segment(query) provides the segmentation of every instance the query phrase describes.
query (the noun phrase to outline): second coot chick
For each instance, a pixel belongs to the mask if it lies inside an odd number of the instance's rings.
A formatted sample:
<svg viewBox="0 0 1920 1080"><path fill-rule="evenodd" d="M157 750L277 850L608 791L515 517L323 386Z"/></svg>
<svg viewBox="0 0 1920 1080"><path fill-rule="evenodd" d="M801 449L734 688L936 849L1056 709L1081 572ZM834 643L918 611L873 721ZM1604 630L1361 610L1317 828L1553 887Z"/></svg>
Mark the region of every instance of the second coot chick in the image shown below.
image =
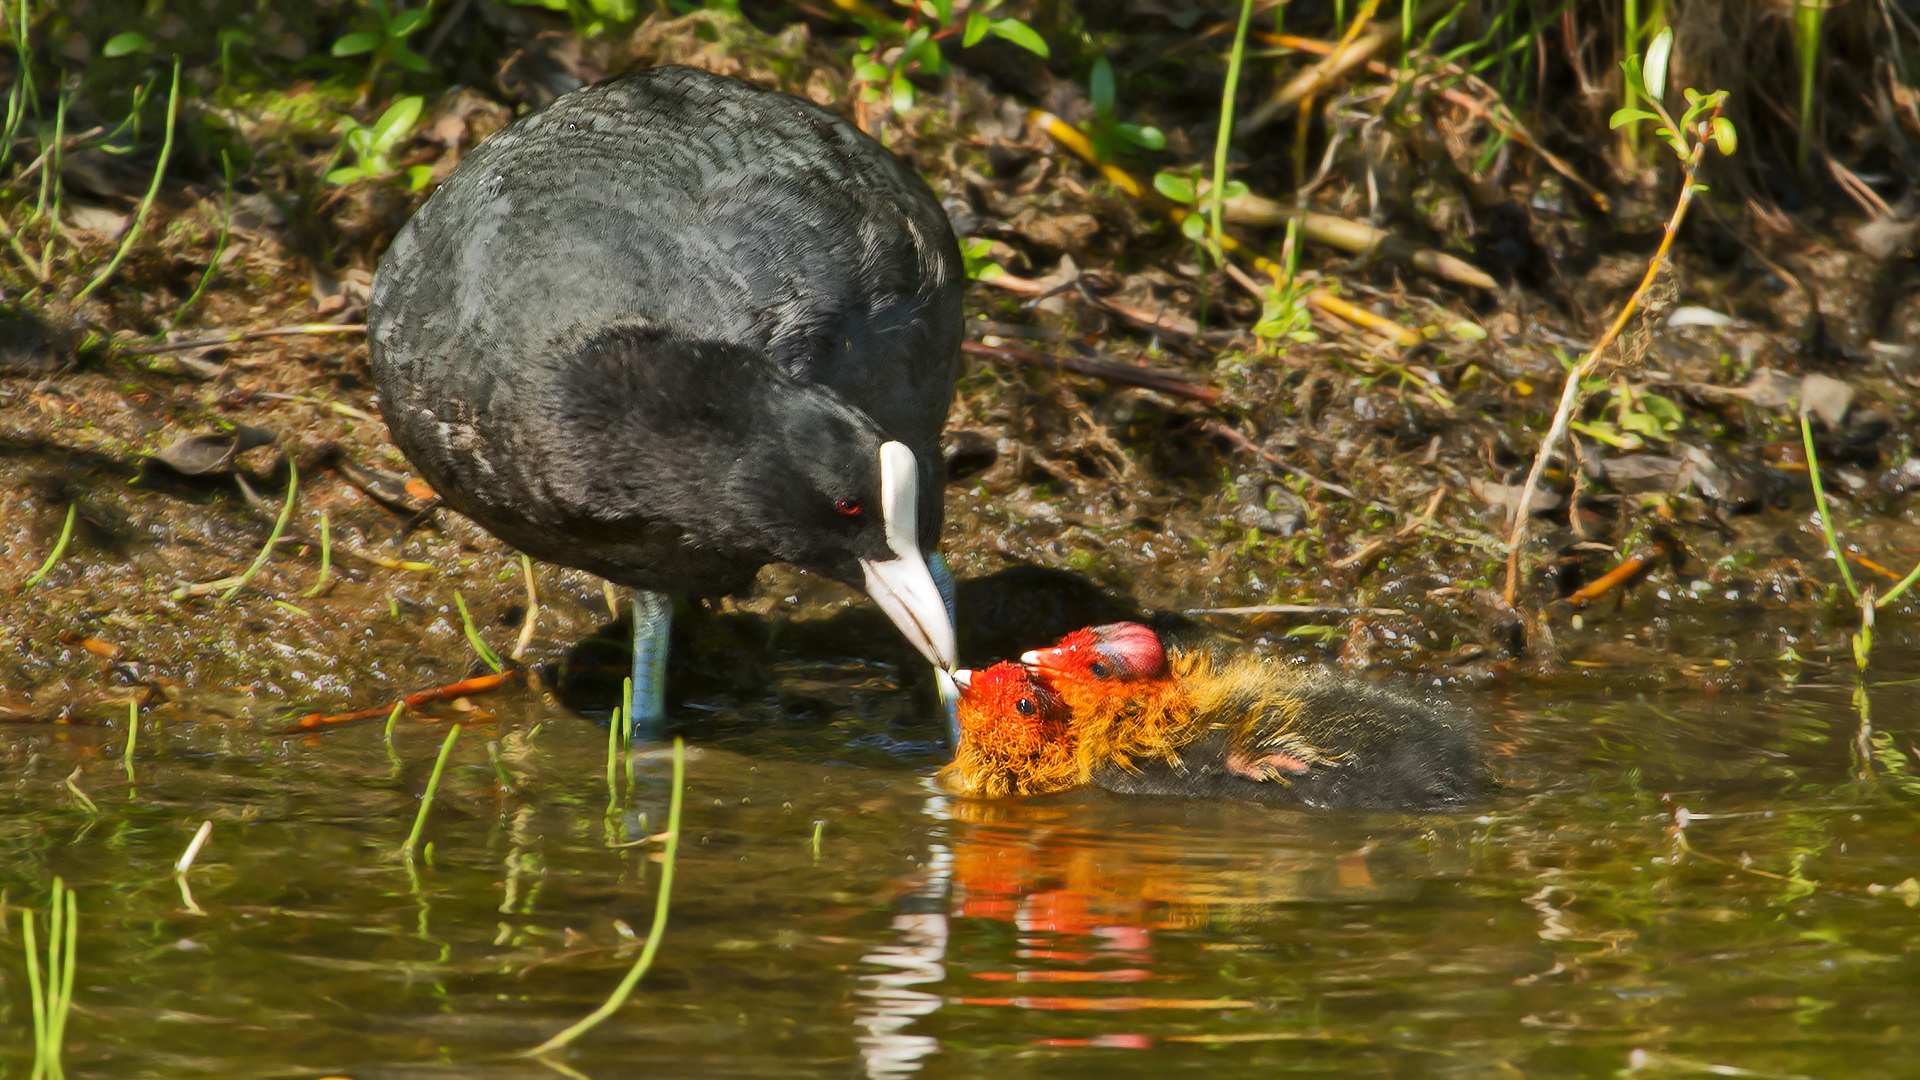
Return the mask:
<svg viewBox="0 0 1920 1080"><path fill-rule="evenodd" d="M571 92L492 137L472 152L402 230L376 274L368 320L373 368L393 438L444 500L513 546L546 561L588 570L635 590L635 723L649 729L661 716L670 595L720 595L745 587L762 564L782 561L865 589L924 656L944 668L954 664L952 619L930 563L942 520L939 440L957 369L963 267L950 226L924 183L869 137L815 104L692 68L661 67Z"/></svg>
<svg viewBox="0 0 1920 1080"><path fill-rule="evenodd" d="M1053 648L1025 655L1026 665L1002 664L967 678L960 703L963 744L942 780L958 792L982 795L1046 792L1090 783L1119 793L1241 798L1314 807L1413 810L1444 808L1483 795L1489 790L1474 724L1451 709L1376 685L1328 675L1302 673L1251 657L1218 658L1201 650L1167 653L1150 630L1137 624L1118 624L1074 633Z"/></svg>

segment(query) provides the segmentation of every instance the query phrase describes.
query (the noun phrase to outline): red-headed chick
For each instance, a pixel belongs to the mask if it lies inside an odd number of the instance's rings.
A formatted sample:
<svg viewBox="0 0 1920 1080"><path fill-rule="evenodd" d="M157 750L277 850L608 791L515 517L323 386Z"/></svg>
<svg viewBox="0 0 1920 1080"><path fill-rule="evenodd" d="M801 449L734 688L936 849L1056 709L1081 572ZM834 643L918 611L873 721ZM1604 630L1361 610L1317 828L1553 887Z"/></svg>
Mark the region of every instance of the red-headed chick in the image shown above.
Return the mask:
<svg viewBox="0 0 1920 1080"><path fill-rule="evenodd" d="M961 737L954 761L943 769L938 779L950 792L980 798L1059 791L1085 782L1080 778L1069 708L1043 677L1018 663L1002 662L980 671L959 670L954 677L961 690L958 706Z"/></svg>
<svg viewBox="0 0 1920 1080"><path fill-rule="evenodd" d="M1077 784L1089 782L1119 792L1242 797L1319 806L1413 809L1440 807L1465 800L1487 790L1475 726L1449 709L1370 683L1292 668L1250 657L1218 659L1203 650L1167 651L1151 629L1131 622L1078 630L1054 646L1021 657L1068 706ZM1054 771L1046 782L1061 785L1063 773Z"/></svg>

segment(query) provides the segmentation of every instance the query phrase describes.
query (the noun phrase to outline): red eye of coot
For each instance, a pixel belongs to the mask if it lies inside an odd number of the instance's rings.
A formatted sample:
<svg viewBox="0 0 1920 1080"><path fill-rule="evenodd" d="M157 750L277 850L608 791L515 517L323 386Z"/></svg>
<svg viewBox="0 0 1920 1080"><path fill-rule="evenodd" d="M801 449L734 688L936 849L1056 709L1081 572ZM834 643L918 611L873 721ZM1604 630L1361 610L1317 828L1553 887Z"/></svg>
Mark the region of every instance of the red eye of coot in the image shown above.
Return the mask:
<svg viewBox="0 0 1920 1080"><path fill-rule="evenodd" d="M857 498L848 497L839 499L835 504L836 511L846 516L853 517L860 515L864 508L862 501Z"/></svg>

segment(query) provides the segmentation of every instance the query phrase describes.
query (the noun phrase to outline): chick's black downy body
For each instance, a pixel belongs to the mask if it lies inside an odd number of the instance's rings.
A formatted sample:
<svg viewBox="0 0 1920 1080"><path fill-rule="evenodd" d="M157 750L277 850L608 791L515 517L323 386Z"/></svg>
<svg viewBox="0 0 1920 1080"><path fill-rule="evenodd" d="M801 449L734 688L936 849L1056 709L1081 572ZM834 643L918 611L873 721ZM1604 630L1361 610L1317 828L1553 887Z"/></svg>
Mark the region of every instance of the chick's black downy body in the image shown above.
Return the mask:
<svg viewBox="0 0 1920 1080"><path fill-rule="evenodd" d="M1484 798L1495 789L1481 754L1478 724L1451 706L1352 678L1319 674L1287 677L1271 685L1229 685L1202 713L1212 720L1170 760L1140 760L1131 768L1106 763L1093 772L1094 783L1116 793L1245 799L1326 809L1439 810Z"/></svg>

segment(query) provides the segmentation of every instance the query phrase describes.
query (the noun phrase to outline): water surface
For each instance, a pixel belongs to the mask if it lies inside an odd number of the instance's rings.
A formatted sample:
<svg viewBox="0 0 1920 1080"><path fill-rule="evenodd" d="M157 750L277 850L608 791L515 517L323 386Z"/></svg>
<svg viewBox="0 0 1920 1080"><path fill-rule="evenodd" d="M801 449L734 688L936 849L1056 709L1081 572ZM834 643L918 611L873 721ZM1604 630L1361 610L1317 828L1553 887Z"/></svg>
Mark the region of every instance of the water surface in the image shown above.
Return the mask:
<svg viewBox="0 0 1920 1080"><path fill-rule="evenodd" d="M17 905L41 904L56 873L79 890L82 925L69 1069L94 1077L662 1077L1156 1077L1196 1071L1314 1076L1608 1076L1636 1066L1646 1075L1909 1077L1920 1040L1919 818L1903 785L1920 719L1912 686L1878 668L1866 749L1881 767L1867 779L1850 682L1714 696L1609 694L1605 679L1467 699L1487 718L1506 790L1483 807L1436 817L1302 813L1246 805L1080 795L984 804L951 800L930 787L929 731L902 728L837 745L835 718L748 719L716 713L689 759L685 828L668 932L654 968L623 1012L549 1065L513 1058L598 1005L635 957L653 911L669 772L657 755L636 760L634 789L609 808L603 731L526 693L500 695L463 735L427 828L432 860L411 872L398 857L445 724L403 720L389 749L377 724L291 740L215 717L149 719L128 783L115 730L47 726L9 729L0 742L0 883L6 890L0 1064L25 1076L29 1041ZM215 827L184 892L171 866L203 819ZM840 695L850 718L888 691L861 684Z"/></svg>

